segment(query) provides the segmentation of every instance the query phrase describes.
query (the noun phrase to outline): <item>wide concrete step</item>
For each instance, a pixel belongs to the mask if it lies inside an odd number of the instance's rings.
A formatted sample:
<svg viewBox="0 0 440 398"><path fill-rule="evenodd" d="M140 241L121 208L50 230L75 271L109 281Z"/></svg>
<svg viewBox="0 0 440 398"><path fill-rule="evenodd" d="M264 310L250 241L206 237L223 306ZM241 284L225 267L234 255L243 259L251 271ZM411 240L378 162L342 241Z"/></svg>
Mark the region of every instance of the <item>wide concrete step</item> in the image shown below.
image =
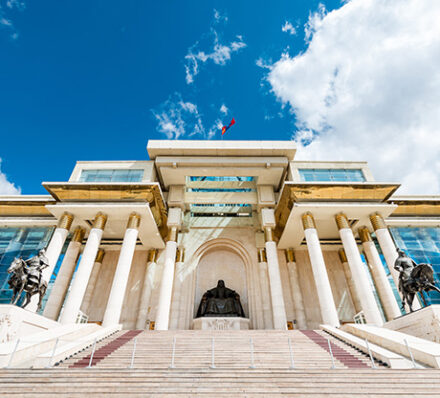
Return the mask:
<svg viewBox="0 0 440 398"><path fill-rule="evenodd" d="M274 370L199 370L190 369L159 371L141 369L131 370L114 370L94 368L88 369L69 369L57 368L44 370L0 370L0 388L3 397L16 396L30 397L43 396L93 396L168 396L192 396L196 395L211 396L264 396L293 395L313 397L354 397L438 397L440 389L440 370L420 370L398 371L383 369L299 371L295 370L284 371Z"/></svg>

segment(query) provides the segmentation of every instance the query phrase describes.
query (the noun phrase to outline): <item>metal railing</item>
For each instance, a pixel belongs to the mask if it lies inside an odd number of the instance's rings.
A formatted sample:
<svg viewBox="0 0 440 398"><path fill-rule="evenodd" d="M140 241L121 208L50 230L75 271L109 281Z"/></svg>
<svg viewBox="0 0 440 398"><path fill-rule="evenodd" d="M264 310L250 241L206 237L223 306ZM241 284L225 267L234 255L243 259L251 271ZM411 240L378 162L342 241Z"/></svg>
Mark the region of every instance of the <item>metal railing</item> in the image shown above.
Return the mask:
<svg viewBox="0 0 440 398"><path fill-rule="evenodd" d="M295 336L287 336L286 341L277 341L272 347L269 340L259 340L254 337L223 337L219 335L215 337L197 337L197 346L187 338L180 340L174 335L168 343L170 356L164 356L166 344L166 339L161 341L161 345L156 347L141 345L139 338L148 339L148 334L128 337L121 335L114 338L110 337L104 337L100 340L96 339L65 339L57 338L51 341L42 342L48 346L43 355L39 357L39 366L47 359L45 368L51 368L63 361L68 361L64 356L67 343L78 348L76 352L65 356L74 355L76 362L70 359L68 364L72 366L77 362L82 362L87 370L93 368L102 360L111 357L115 360L119 360L118 367L130 369L144 367L159 360L159 367L163 365L170 369L207 366L211 369L226 368L243 368L254 369L270 366L292 370L313 368L318 369L326 368L334 369L346 367L333 352L339 339L323 337L327 349L312 341L307 341L308 346L304 349L304 337L300 340L296 340ZM21 339L17 339L6 368L10 368L20 364L20 359L15 361L16 353L21 349L25 349L40 342ZM369 343L365 340L368 356L371 362L371 368L377 369ZM417 366L407 341L404 341L415 369ZM118 341L117 347L113 351L104 347ZM303 353L302 349L311 350L310 359ZM97 358L95 353L104 348ZM158 357L156 349L161 350ZM166 365L167 357L169 361Z"/></svg>

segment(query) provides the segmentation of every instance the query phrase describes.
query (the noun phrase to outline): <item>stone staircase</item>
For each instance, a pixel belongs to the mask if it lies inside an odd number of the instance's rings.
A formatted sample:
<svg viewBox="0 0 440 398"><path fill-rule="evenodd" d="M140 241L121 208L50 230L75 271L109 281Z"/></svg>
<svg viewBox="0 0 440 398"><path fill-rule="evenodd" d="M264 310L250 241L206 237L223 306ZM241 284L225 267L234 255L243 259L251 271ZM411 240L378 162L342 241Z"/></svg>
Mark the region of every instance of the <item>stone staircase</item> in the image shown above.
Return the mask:
<svg viewBox="0 0 440 398"><path fill-rule="evenodd" d="M5 397L89 396L172 397L206 396L273 397L283 395L302 397L440 397L440 370L429 369L391 370L376 361L374 370L369 357L322 331L227 331L121 331L96 344L92 360L91 347L60 363L57 367L42 369L4 369L0 371L0 396ZM293 369L289 346L289 338L293 356Z"/></svg>
<svg viewBox="0 0 440 398"><path fill-rule="evenodd" d="M232 369L237 368L245 369L253 366L257 368L279 368L284 369L292 367L289 346L290 339L294 367L308 369L328 369L333 366L337 368L368 368L372 366L370 358L351 347L322 331L231 331L142 331L121 331L97 344L91 365L100 368L130 367L133 361L133 368L145 368L166 369L172 366L176 368L207 368L211 367ZM58 366L72 368L88 366L92 350L91 346L88 349L63 362ZM172 363L173 342L175 340L174 362ZM328 339L330 340L333 362L329 347ZM382 366L378 362L375 366ZM134 352L135 339L136 347Z"/></svg>

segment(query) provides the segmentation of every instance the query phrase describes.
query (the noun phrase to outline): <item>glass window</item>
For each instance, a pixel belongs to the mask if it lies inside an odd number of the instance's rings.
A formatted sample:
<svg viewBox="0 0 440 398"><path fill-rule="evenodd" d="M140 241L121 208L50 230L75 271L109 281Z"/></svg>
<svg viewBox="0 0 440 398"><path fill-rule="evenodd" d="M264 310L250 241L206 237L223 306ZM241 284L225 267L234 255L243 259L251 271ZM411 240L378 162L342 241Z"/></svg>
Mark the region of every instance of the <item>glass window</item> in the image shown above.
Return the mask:
<svg viewBox="0 0 440 398"><path fill-rule="evenodd" d="M366 180L361 169L298 169L301 181L310 182L314 181L325 182L335 181L336 182L343 182L347 181L354 182L365 182Z"/></svg>
<svg viewBox="0 0 440 398"><path fill-rule="evenodd" d="M82 170L79 182L138 182L142 181L144 173L144 169L98 169L94 170Z"/></svg>
<svg viewBox="0 0 440 398"><path fill-rule="evenodd" d="M38 228L34 227L32 228L0 228L0 303L9 303L12 296L12 291L7 283L9 277L7 270L15 257L20 257L27 259L37 254L39 250L46 247L52 234L54 227L44 227Z"/></svg>
<svg viewBox="0 0 440 398"><path fill-rule="evenodd" d="M397 245L401 249L417 263L428 263L433 266L436 285L440 287L440 240L438 239L440 236L440 228L418 227L411 228L409 227L404 228L396 227L389 228ZM428 294L427 303L440 304L440 293L430 291Z"/></svg>

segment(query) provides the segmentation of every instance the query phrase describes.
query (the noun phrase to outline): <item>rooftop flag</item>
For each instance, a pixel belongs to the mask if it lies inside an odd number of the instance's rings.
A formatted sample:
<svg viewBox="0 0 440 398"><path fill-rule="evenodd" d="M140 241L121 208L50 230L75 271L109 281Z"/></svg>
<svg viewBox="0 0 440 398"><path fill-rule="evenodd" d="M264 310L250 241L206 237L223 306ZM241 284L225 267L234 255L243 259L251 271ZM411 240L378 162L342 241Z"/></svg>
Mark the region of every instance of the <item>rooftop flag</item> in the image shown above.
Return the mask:
<svg viewBox="0 0 440 398"><path fill-rule="evenodd" d="M232 126L235 124L235 118L233 118L229 124L228 126L223 126L222 129L222 135Z"/></svg>

